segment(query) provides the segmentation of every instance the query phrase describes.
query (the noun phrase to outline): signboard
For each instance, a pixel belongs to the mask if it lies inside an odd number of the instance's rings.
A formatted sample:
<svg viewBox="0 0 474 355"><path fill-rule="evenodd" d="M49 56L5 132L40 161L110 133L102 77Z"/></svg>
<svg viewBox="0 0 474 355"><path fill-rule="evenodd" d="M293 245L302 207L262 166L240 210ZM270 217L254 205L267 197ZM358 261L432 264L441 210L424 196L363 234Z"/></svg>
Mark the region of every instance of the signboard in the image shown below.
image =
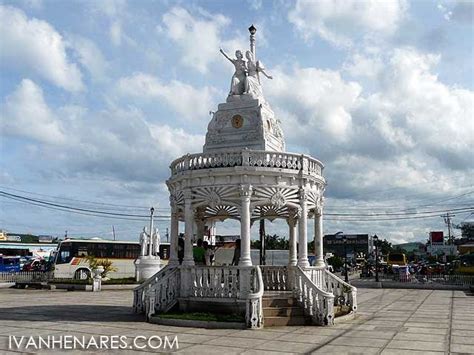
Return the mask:
<svg viewBox="0 0 474 355"><path fill-rule="evenodd" d="M38 236L38 242L41 243L52 243L53 239L53 237L52 236L44 235L40 235L42 236Z"/></svg>
<svg viewBox="0 0 474 355"><path fill-rule="evenodd" d="M19 242L23 241L21 239L21 236L13 235L8 235L7 237L7 241Z"/></svg>
<svg viewBox="0 0 474 355"><path fill-rule="evenodd" d="M433 231L431 232L430 233L430 238L431 244L444 244L444 232L442 231Z"/></svg>

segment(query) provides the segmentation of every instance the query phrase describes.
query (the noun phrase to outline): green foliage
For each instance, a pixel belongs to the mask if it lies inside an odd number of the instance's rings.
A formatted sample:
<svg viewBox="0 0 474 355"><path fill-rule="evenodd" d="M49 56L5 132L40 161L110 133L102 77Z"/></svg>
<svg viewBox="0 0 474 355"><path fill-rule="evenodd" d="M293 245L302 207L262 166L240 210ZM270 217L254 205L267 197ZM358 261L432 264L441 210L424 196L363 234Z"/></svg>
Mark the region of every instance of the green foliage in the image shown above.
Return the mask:
<svg viewBox="0 0 474 355"><path fill-rule="evenodd" d="M456 228L461 229L462 237L465 238L473 239L474 237L474 223L472 222L465 222L458 225L457 224Z"/></svg>
<svg viewBox="0 0 474 355"><path fill-rule="evenodd" d="M329 265L333 266L334 269L338 269L343 267L344 263L343 259L337 256L330 257L327 261Z"/></svg>
<svg viewBox="0 0 474 355"><path fill-rule="evenodd" d="M385 255L389 254L390 252L394 251L392 244L385 239L383 240L379 240L378 244L379 252L380 254Z"/></svg>
<svg viewBox="0 0 474 355"><path fill-rule="evenodd" d="M90 255L86 257L87 261L91 270L93 270L100 266L104 267L104 272L100 275L104 278L105 278L107 277L108 273L112 272L117 271L117 268L113 266L113 262L109 259L97 258L92 255Z"/></svg>
<svg viewBox="0 0 474 355"><path fill-rule="evenodd" d="M289 240L279 236L275 234L273 235L268 235L268 233L265 237L265 244L266 250L288 250L289 248ZM261 245L260 240L254 240L252 241L251 242L251 247L255 249L260 249Z"/></svg>

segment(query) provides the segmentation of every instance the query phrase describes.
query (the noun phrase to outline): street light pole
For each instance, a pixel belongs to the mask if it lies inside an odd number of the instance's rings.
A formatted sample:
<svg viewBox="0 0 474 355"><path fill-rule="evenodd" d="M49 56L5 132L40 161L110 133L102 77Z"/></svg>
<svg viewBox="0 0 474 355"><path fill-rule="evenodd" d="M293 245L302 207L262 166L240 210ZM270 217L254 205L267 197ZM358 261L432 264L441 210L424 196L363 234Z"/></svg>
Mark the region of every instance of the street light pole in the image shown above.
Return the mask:
<svg viewBox="0 0 474 355"><path fill-rule="evenodd" d="M375 234L373 238L375 249L375 281L378 282L379 282L379 276L378 259L378 236L376 235Z"/></svg>
<svg viewBox="0 0 474 355"><path fill-rule="evenodd" d="M344 251L344 256L345 254L344 261L345 278L345 282L348 282L348 276L347 259L347 239L345 235L343 235Z"/></svg>

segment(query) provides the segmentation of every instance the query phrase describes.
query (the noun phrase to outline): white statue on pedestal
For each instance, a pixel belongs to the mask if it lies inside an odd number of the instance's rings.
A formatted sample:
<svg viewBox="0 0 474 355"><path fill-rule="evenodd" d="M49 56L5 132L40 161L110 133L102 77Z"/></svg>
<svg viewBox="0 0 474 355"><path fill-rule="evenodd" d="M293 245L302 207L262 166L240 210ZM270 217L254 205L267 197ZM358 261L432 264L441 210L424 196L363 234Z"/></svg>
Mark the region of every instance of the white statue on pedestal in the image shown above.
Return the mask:
<svg viewBox="0 0 474 355"><path fill-rule="evenodd" d="M263 96L259 73L264 74L269 79L273 79L272 76L268 75L260 61L256 60L254 52L255 50L255 33L256 29L254 27L254 31L251 36L251 50L246 51L246 55L247 61L243 60L242 51L240 50L235 51L236 59L230 58L224 50L220 48L220 52L235 66L235 71L232 77L229 96L242 95L248 95L255 99L262 98L263 100Z"/></svg>
<svg viewBox="0 0 474 355"><path fill-rule="evenodd" d="M145 226L139 236L140 246L140 257L135 261L136 273L136 277L137 281L142 281L151 277L162 268L159 254L160 236L158 230L153 227L153 215L154 209L151 207L151 214L150 227L149 229L150 233L147 232L147 228Z"/></svg>

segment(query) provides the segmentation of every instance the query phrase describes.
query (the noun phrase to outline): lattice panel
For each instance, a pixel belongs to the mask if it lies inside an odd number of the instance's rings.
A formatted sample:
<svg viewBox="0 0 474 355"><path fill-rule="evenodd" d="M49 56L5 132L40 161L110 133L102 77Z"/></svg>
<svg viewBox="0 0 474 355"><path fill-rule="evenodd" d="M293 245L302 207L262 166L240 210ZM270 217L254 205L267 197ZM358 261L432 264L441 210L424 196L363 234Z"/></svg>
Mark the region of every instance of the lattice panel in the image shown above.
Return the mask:
<svg viewBox="0 0 474 355"><path fill-rule="evenodd" d="M193 195L194 199L193 204L199 204L206 205L212 208L220 205L225 204L225 201L230 201L235 200L239 198L238 189L233 186L222 186L220 187L201 187L193 188Z"/></svg>
<svg viewBox="0 0 474 355"><path fill-rule="evenodd" d="M171 206L182 207L184 206L184 195L181 189L170 194L170 202Z"/></svg>
<svg viewBox="0 0 474 355"><path fill-rule="evenodd" d="M263 205L261 206L257 206L253 209L251 219L254 220L258 220L263 218L271 220L271 221L277 218L289 218L289 210L287 206L278 207L271 205Z"/></svg>
<svg viewBox="0 0 474 355"><path fill-rule="evenodd" d="M298 189L292 188L262 187L257 187L254 191L252 198L252 202L255 204L262 204L262 203L275 205L278 208L287 204L288 203L299 204Z"/></svg>
<svg viewBox="0 0 474 355"><path fill-rule="evenodd" d="M217 218L223 220L227 219L228 218L239 218L239 213L238 208L234 206L224 205L218 205L214 207L207 206L204 213L204 218Z"/></svg>

